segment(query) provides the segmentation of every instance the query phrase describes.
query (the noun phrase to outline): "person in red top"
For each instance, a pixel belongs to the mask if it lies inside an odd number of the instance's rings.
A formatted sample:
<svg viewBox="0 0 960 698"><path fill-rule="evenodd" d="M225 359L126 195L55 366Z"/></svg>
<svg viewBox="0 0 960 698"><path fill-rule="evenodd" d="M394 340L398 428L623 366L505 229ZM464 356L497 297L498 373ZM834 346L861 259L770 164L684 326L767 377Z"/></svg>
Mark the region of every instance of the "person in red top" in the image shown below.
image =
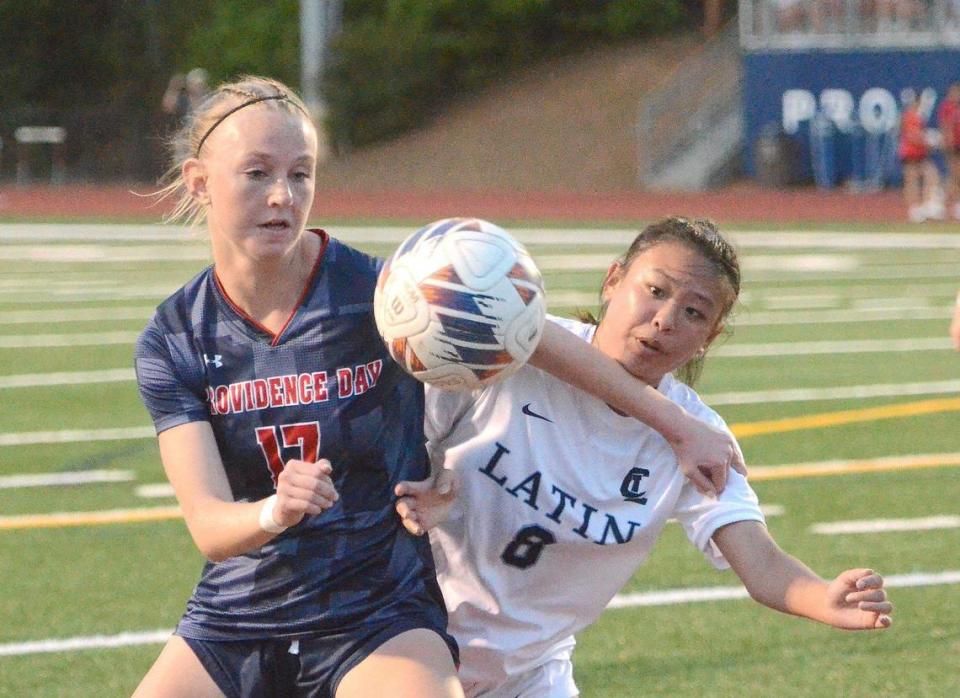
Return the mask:
<svg viewBox="0 0 960 698"><path fill-rule="evenodd" d="M953 202L952 213L955 218L960 219L960 83L954 83L950 87L938 110L938 124L942 139L947 170L946 177L946 190L947 200Z"/></svg>
<svg viewBox="0 0 960 698"><path fill-rule="evenodd" d="M920 103L914 90L904 90L902 97L904 108L901 119L898 156L902 166L904 194L908 208L909 219L914 222L921 222L929 218L943 218L943 205L940 199L938 170L930 158L930 150L926 138L926 120L920 108Z"/></svg>

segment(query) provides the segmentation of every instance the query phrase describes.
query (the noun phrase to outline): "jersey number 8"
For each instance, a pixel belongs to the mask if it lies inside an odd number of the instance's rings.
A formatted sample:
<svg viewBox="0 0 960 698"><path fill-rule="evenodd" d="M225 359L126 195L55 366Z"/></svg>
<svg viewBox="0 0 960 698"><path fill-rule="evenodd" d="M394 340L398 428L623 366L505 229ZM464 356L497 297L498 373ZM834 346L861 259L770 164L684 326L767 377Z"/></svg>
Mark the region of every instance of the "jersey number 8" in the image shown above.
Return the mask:
<svg viewBox="0 0 960 698"><path fill-rule="evenodd" d="M506 547L501 555L503 562L509 565L522 569L528 568L536 564L545 546L557 542L554 534L539 525L529 525L520 529L514 538Z"/></svg>

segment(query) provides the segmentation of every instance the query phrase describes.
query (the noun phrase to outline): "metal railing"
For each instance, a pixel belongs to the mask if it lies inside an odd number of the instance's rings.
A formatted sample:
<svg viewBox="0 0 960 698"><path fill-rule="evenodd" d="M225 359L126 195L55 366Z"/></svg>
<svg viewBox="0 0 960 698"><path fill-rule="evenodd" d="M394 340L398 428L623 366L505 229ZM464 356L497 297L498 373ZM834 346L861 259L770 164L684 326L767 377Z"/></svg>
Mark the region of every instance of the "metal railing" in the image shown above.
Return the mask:
<svg viewBox="0 0 960 698"><path fill-rule="evenodd" d="M829 0L739 0L739 16L741 44L745 50L806 50L820 48L832 49L960 47L960 2L955 0Z"/></svg>
<svg viewBox="0 0 960 698"><path fill-rule="evenodd" d="M642 187L657 188L658 178L665 168L678 157L711 127L741 108L741 71L736 26L730 25L695 56L684 60L666 80L645 96L639 106L636 127L638 183Z"/></svg>

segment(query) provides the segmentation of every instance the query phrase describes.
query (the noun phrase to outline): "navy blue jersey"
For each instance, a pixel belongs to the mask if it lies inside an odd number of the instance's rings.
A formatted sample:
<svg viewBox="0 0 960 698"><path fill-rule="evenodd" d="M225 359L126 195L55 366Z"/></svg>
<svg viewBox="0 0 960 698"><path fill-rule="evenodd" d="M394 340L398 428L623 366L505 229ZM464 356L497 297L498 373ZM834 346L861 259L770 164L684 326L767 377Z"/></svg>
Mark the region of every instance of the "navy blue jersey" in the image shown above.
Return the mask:
<svg viewBox="0 0 960 698"><path fill-rule="evenodd" d="M417 598L437 601L433 564L427 540L408 535L395 512L393 488L398 481L424 479L430 472L423 439L423 387L392 362L375 328L371 303L381 261L355 250L318 231L324 245L296 313L276 336L257 324L227 298L211 266L162 303L137 342L135 363L141 395L159 431L202 419L211 423L235 501L255 501L274 493L276 477L288 459L329 459L340 501L319 516L309 516L261 548L219 563L207 562L177 633L198 639L292 638L333 632L367 620L388 620Z"/></svg>

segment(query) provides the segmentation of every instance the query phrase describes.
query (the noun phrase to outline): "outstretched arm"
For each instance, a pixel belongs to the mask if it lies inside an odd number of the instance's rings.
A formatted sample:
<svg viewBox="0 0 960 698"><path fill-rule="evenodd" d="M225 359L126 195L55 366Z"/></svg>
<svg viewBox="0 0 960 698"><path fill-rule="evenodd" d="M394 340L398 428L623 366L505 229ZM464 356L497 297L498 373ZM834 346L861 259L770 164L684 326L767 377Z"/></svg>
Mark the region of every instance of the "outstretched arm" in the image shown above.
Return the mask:
<svg viewBox="0 0 960 698"><path fill-rule="evenodd" d="M458 477L454 471L441 468L424 481L402 481L395 486L395 493L398 497L395 507L403 525L411 534L422 535L446 520L458 494L460 482Z"/></svg>
<svg viewBox="0 0 960 698"><path fill-rule="evenodd" d="M851 569L843 572L830 582L823 580L797 559L785 553L773 540L763 525L754 521L742 521L722 527L714 533L713 539L754 600L775 610L811 619L838 628L852 630L882 629L890 626L893 606L887 599L882 578L869 569Z"/></svg>
<svg viewBox="0 0 960 698"><path fill-rule="evenodd" d="M692 416L681 407L635 377L613 359L560 326L548 320L545 324L542 338L529 363L589 393L653 428L665 438L676 453L680 469L700 492L718 494L725 488L728 466L746 475L742 454L735 440L731 435Z"/></svg>
<svg viewBox="0 0 960 698"><path fill-rule="evenodd" d="M953 315L952 322L950 328L950 334L955 350L960 351L960 293L958 293Z"/></svg>

